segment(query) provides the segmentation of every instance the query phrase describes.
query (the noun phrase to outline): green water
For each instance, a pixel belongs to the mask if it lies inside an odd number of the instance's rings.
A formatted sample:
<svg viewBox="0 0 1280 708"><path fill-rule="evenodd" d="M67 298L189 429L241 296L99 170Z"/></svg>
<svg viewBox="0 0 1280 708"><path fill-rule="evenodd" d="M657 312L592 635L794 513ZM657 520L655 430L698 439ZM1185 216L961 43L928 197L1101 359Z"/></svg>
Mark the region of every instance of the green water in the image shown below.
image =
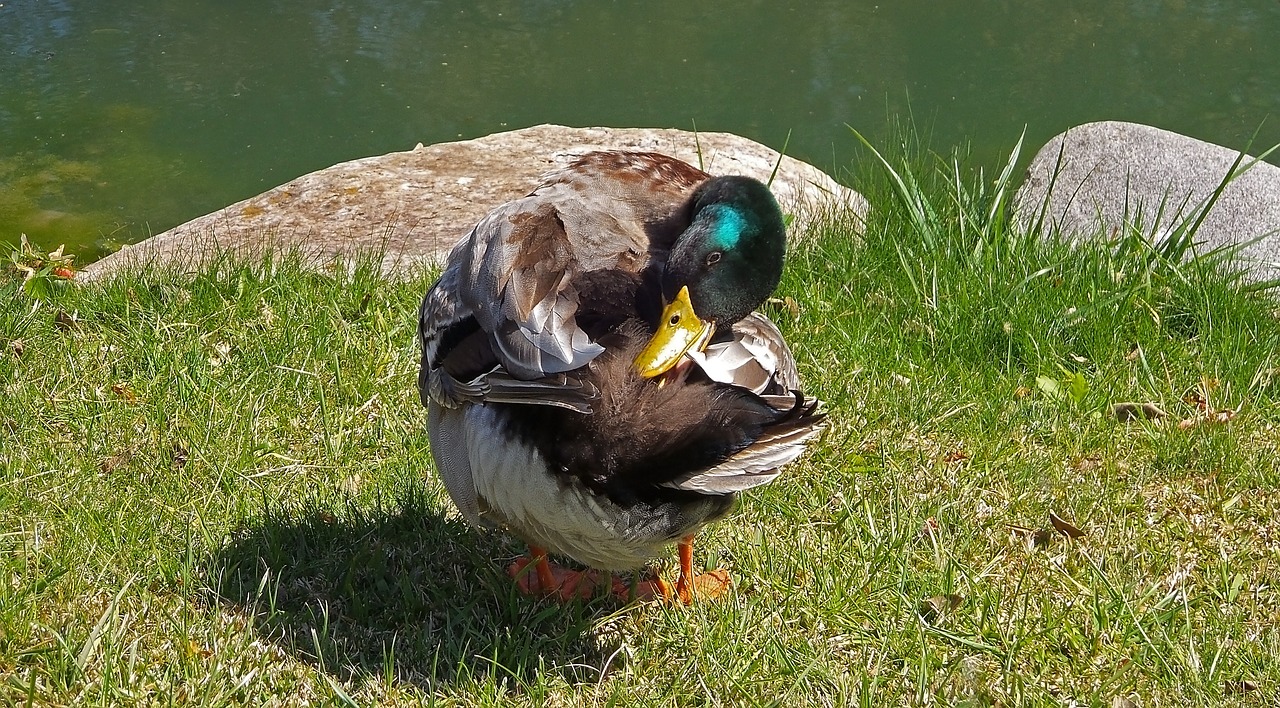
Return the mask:
<svg viewBox="0 0 1280 708"><path fill-rule="evenodd" d="M1025 125L1032 150L1070 125L1109 118L1147 123L1239 149L1261 123L1260 144L1280 143L1280 1L1164 2L1153 0L1052 2L816 0L802 3L701 0L626 2L551 0L457 2L412 0L226 0L219 2L68 0L0 0L0 242L15 242L21 232L48 248L63 242L84 261L319 168L354 158L547 122L575 125L664 126L732 131L781 149L825 168L838 172L849 167L857 146L845 123L880 141L890 137L890 123L910 113L939 149L969 141L981 158L995 160L1010 149Z"/></svg>

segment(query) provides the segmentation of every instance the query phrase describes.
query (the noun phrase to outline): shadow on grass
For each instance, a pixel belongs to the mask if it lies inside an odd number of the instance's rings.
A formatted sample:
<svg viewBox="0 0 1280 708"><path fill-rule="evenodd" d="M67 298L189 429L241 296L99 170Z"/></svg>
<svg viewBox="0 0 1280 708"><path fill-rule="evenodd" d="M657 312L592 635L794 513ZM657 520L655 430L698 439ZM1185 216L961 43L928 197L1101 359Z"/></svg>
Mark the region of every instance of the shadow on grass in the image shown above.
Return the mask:
<svg viewBox="0 0 1280 708"><path fill-rule="evenodd" d="M268 513L265 522L246 530L209 560L209 585L218 602L251 620L259 634L285 652L345 681L370 676L413 683L427 690L441 683L492 683L513 688L547 672L558 672L571 682L598 680L616 647L604 646L591 626L617 607L606 600L562 606L517 595L504 567L519 551L495 533L480 533L460 520L444 518L437 507L418 497L368 509L349 505L336 511L317 508Z"/></svg>

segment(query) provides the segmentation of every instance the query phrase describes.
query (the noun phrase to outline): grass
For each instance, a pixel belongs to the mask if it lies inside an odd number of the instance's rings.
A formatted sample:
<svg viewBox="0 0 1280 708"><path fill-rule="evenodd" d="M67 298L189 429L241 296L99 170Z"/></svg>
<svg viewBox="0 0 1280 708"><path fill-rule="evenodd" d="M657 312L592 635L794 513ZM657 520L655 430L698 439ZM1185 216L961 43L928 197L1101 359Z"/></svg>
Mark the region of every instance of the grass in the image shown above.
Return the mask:
<svg viewBox="0 0 1280 708"><path fill-rule="evenodd" d="M1185 265L1147 246L1138 233L1076 246L1021 234L1009 213L1010 169L989 175L956 156L934 157L907 149L903 158L870 163L858 185L876 207L862 236L837 213L793 251L772 313L792 342L809 388L828 402L831 426L810 452L774 485L748 494L736 513L700 537L699 560L732 568L737 589L725 602L688 608L622 607L605 600L565 607L517 596L502 570L522 549L510 539L465 527L433 475L416 389L415 314L431 275L389 283L369 265L343 272L309 273L297 261L213 264L191 278L152 270L96 285L72 285L41 269L37 288L13 272L1 281L0 334L0 704L21 705L1065 705L1268 705L1280 701L1280 546L1277 408L1277 302L1216 262ZM1122 424L1111 411L1116 402L1154 403L1166 416Z"/></svg>

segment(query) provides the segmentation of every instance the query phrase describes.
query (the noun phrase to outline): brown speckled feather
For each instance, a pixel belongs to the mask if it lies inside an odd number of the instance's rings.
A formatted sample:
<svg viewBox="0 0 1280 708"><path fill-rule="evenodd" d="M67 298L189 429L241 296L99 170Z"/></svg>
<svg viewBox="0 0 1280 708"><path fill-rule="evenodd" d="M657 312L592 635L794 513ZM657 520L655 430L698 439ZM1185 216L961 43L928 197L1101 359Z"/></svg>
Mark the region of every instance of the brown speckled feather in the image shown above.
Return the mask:
<svg viewBox="0 0 1280 708"><path fill-rule="evenodd" d="M420 323L424 349L431 359L441 332L472 315L490 337L493 351L507 372L518 379L534 379L579 368L602 352L575 323L580 299L571 282L581 272L614 267L638 273L656 259L664 259L667 249L688 223L688 214L681 213L692 191L710 176L680 161L656 153L596 152L585 155L562 170L549 174L528 197L509 203L489 214L453 249L444 275L424 301Z"/></svg>

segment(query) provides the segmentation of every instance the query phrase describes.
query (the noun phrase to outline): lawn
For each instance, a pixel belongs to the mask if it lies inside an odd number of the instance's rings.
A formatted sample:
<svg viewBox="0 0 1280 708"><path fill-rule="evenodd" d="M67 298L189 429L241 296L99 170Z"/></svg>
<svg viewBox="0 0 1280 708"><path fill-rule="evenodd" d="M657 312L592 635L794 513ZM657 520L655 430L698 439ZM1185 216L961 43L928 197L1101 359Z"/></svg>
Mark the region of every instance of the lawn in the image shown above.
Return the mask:
<svg viewBox="0 0 1280 708"><path fill-rule="evenodd" d="M832 213L793 249L777 297L766 306L794 347L808 390L827 401L830 427L776 483L746 494L735 513L699 537L697 562L730 568L736 588L724 601L687 607L623 606L608 599L565 606L517 595L503 570L524 549L513 539L467 528L434 477L416 384L416 307L434 274L391 282L369 265L314 273L289 256L243 264L224 258L191 275L152 269L91 285L7 269L0 282L0 703L15 705L373 705L516 706L637 705L1096 705L1100 706L1273 705L1280 701L1280 469L1277 465L1280 324L1277 299L1209 259L1187 263L1147 246L1140 229L1081 244L1029 237L1009 219L1010 175L927 154L859 165L855 184L874 204L864 230L848 214Z"/></svg>

